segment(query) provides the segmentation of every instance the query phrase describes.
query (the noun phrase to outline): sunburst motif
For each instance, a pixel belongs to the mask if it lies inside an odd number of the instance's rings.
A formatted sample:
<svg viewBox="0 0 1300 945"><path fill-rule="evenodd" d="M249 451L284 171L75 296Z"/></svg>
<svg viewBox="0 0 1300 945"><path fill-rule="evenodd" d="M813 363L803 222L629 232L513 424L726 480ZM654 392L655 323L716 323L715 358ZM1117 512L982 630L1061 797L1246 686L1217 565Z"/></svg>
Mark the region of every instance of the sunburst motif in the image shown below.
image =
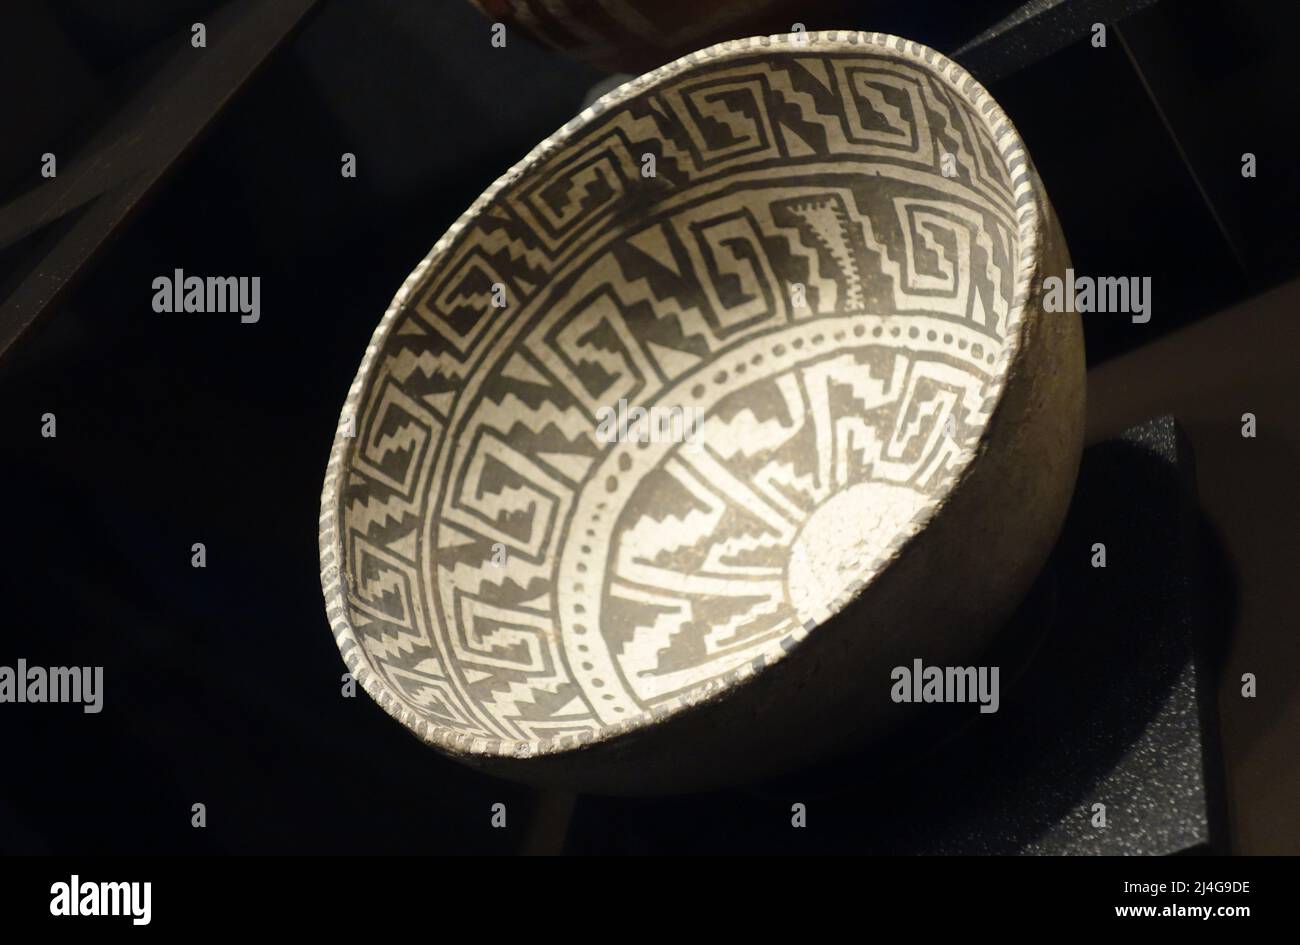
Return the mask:
<svg viewBox="0 0 1300 945"><path fill-rule="evenodd" d="M750 658L766 643L784 636L865 575L886 545L927 501L927 480L949 469L965 432L964 416L982 387L984 375L965 366L956 370L929 352L874 344L839 350L828 356L795 360L793 366L741 384L720 398L702 422L699 435L665 455L626 502L615 532L601 613L625 679L642 699L653 704Z"/></svg>

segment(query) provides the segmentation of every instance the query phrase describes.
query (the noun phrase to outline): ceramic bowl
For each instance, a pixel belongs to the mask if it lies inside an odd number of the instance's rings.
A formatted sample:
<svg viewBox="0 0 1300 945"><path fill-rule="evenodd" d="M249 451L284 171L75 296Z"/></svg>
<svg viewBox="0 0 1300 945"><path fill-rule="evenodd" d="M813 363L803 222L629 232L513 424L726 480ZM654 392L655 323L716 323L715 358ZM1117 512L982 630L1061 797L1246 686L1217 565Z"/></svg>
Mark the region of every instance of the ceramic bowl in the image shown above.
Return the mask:
<svg viewBox="0 0 1300 945"><path fill-rule="evenodd" d="M426 742L459 760L513 779L606 792L652 793L759 779L863 744L923 708L893 702L891 672L898 665L966 665L984 653L1051 550L1071 494L1083 437L1083 348L1077 315L1043 313L1041 281L1067 267L1064 240L1017 132L987 92L956 64L919 44L883 34L834 32L731 41L693 54L624 85L577 116L491 186L432 248L385 311L344 404L323 488L320 547L326 609L347 667L383 708Z"/></svg>

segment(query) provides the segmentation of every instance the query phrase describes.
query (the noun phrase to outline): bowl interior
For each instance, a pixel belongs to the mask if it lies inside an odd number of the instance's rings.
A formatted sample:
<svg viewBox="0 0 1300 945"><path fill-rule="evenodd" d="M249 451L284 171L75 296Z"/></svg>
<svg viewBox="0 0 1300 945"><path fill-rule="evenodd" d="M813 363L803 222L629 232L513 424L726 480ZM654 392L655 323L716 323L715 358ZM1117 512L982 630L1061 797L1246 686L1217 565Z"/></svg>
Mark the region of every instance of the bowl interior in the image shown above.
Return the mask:
<svg viewBox="0 0 1300 945"><path fill-rule="evenodd" d="M1019 261L1028 243L1018 140L987 95L955 66L923 46L868 34L816 34L799 43L785 38L724 44L647 75L614 92L546 142L477 202L410 277L380 325L344 411L326 490L322 549L331 614L348 665L390 711L428 740L455 751L518 754L563 749L629 729L732 685L781 657L874 576L942 498L985 426L1019 328Z"/></svg>

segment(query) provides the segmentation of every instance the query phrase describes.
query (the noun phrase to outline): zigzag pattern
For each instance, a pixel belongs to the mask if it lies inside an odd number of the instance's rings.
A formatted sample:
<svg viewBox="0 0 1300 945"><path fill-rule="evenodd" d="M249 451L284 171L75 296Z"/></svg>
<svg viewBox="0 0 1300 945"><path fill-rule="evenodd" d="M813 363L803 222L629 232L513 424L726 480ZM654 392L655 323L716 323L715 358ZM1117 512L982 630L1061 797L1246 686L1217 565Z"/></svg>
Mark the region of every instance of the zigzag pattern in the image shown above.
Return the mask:
<svg viewBox="0 0 1300 945"><path fill-rule="evenodd" d="M400 699L402 716L474 745L579 739L674 705L761 662L814 618L804 563L837 496L889 495L896 508L919 508L955 470L978 427L1016 293L1017 201L1006 159L978 108L920 60L875 50L836 52L790 48L782 55L734 56L653 85L595 118L499 192L488 210L469 218L413 286L360 391L356 439L347 444L340 535L348 617L368 664ZM689 443L608 443L595 434L599 411L622 400L630 407L697 409L701 435ZM863 580L908 516L884 518L839 567ZM655 154L660 177L641 177L644 154Z"/></svg>

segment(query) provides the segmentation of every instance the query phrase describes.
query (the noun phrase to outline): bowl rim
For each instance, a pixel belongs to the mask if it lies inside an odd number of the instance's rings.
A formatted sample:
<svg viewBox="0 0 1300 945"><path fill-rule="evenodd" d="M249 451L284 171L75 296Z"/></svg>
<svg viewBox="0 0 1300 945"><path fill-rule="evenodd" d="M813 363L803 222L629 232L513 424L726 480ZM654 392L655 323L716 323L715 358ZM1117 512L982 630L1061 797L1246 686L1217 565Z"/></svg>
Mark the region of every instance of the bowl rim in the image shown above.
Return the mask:
<svg viewBox="0 0 1300 945"><path fill-rule="evenodd" d="M749 37L721 42L691 53L623 83L588 105L497 178L454 222L401 284L373 333L341 409L322 487L319 524L320 579L328 619L340 652L354 679L387 713L428 744L461 759L521 759L575 752L614 741L657 722L721 699L790 654L805 637L850 605L946 505L989 442L994 415L1021 351L1028 322L1025 316L1043 260L1042 230L1048 214L1029 156L1014 125L986 89L961 66L929 46L891 34L848 29ZM635 97L703 66L765 52L812 53L880 53L926 69L971 107L992 138L1010 180L1018 250L1014 289L1006 320L1006 336L995 358L980 408L972 418L979 435L962 445L936 498L899 531L878 559L816 619L797 626L790 635L770 642L753 661L696 686L652 710L583 734L531 740L476 735L430 722L392 690L376 670L350 619L343 570L341 484L347 470L344 461L352 436L346 435L395 323L426 276L463 231L493 203L500 193L564 146L590 122Z"/></svg>

